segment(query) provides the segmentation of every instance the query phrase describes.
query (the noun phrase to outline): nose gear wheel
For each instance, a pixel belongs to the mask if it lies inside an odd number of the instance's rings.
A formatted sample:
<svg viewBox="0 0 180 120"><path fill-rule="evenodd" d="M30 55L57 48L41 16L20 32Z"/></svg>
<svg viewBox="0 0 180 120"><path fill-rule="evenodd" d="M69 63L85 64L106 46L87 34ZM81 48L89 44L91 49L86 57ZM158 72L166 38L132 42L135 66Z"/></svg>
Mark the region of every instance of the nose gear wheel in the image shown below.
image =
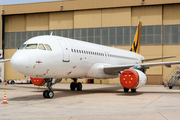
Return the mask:
<svg viewBox="0 0 180 120"><path fill-rule="evenodd" d="M47 84L47 86L48 90L45 90L43 93L43 97L46 98L53 98L54 96L54 92L50 89L52 89L52 78L50 79L44 79Z"/></svg>

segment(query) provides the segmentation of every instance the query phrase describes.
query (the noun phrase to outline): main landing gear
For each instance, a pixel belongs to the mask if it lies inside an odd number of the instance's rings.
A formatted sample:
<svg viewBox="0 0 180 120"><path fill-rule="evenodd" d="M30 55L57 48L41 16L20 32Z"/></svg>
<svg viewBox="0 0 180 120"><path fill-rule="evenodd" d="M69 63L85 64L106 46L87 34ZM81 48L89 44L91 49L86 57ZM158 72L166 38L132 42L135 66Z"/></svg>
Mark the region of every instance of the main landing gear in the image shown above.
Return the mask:
<svg viewBox="0 0 180 120"><path fill-rule="evenodd" d="M73 81L75 81L71 83L70 86L71 91L74 91L77 87L77 91L81 91L82 89L82 83L78 82L77 84L77 78L72 78Z"/></svg>
<svg viewBox="0 0 180 120"><path fill-rule="evenodd" d="M124 92L128 92L129 90L129 88L125 88L124 86ZM131 91L132 93L137 92L136 89L131 89Z"/></svg>
<svg viewBox="0 0 180 120"><path fill-rule="evenodd" d="M52 78L50 79L45 79L45 81L47 84L47 86L48 90L45 90L43 93L43 97L46 98L53 98L54 94L52 90L51 91L52 87Z"/></svg>

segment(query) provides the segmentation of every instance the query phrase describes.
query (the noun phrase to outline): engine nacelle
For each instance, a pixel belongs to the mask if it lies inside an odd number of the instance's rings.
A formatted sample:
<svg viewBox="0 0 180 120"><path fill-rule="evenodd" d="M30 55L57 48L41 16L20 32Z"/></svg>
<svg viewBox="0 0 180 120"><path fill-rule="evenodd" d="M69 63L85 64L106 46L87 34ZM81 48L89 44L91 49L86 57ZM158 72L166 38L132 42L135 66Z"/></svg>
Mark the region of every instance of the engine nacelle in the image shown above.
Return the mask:
<svg viewBox="0 0 180 120"><path fill-rule="evenodd" d="M120 82L123 87L130 89L137 88L143 86L147 81L147 77L142 71L135 69L128 69L126 70L125 70L121 73L120 78Z"/></svg>
<svg viewBox="0 0 180 120"><path fill-rule="evenodd" d="M32 83L37 86L43 86L45 84L45 80L42 78L38 78L30 77Z"/></svg>

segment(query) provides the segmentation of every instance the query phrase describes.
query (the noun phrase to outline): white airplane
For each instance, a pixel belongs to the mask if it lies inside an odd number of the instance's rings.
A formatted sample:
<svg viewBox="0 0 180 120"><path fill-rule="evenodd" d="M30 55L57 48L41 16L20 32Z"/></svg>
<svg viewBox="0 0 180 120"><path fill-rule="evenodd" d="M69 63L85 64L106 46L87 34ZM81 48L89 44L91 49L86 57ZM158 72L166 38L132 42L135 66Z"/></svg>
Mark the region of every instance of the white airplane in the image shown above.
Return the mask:
<svg viewBox="0 0 180 120"><path fill-rule="evenodd" d="M53 98L54 94L52 90L52 85L59 82L64 78L70 78L74 81L70 85L70 90L82 90L82 84L79 82L77 82L78 78L99 79L111 78L115 78L120 77L120 82L124 88L124 92L128 92L130 88L132 92L136 92L136 89L142 86L147 82L147 78L145 74L146 69L152 66L163 65L169 66L173 64L180 64L180 61L167 62L145 63L142 62L146 61L155 60L159 59L172 58L173 57L166 57L146 59L138 53L139 53L141 30L142 23L140 21L135 34L134 42L130 51L115 48L81 41L62 37L50 35L40 36L35 37L28 40L19 48L12 57L10 61L12 68L16 71L24 75L31 76L31 80L34 85L41 86L46 85L48 89L43 92L44 98Z"/></svg>

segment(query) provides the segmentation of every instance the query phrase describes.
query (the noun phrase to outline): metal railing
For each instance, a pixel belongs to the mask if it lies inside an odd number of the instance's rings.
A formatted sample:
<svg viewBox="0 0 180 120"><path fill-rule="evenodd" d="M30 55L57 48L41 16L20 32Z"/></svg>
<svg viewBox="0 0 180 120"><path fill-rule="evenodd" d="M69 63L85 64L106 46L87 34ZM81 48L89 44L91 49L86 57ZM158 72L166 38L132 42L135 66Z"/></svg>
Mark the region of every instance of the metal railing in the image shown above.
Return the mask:
<svg viewBox="0 0 180 120"><path fill-rule="evenodd" d="M168 86L170 90L171 89L172 89L173 86L180 86L180 67L178 66L176 66L170 74L166 77L165 81L168 82L164 85L165 87Z"/></svg>

